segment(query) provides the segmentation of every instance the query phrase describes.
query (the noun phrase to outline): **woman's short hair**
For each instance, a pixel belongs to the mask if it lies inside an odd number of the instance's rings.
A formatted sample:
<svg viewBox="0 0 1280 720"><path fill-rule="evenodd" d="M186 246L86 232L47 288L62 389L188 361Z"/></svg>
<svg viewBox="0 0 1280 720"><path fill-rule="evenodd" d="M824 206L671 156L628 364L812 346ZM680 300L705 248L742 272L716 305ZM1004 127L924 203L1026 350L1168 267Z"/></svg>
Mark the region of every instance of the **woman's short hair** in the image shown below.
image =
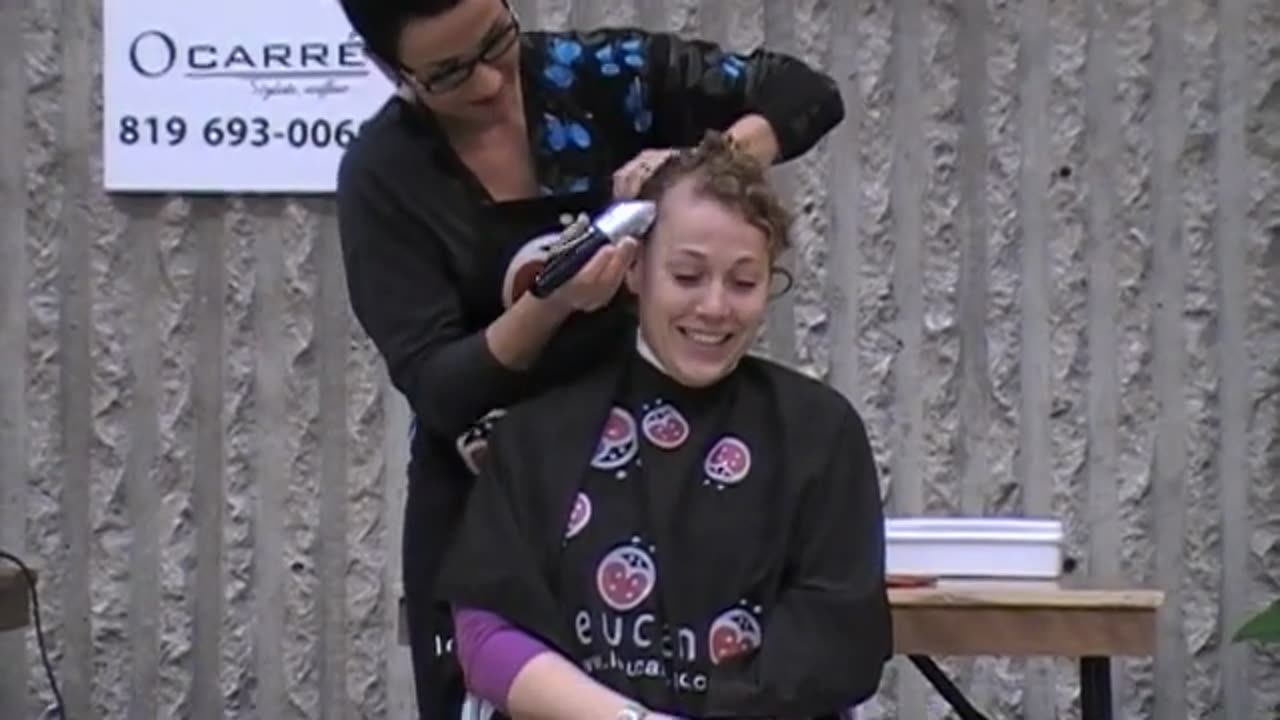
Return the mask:
<svg viewBox="0 0 1280 720"><path fill-rule="evenodd" d="M340 0L342 9L352 27L363 43L367 53L391 68L401 67L398 55L399 38L403 28L412 20L434 17L454 8L462 0Z"/></svg>
<svg viewBox="0 0 1280 720"><path fill-rule="evenodd" d="M735 211L765 234L769 256L772 261L790 247L791 214L782 204L766 175L766 167L753 157L736 148L731 139L721 132L707 132L699 145L681 150L669 156L641 186L639 198L658 202L673 186L686 179L692 180L695 195L714 200Z"/></svg>

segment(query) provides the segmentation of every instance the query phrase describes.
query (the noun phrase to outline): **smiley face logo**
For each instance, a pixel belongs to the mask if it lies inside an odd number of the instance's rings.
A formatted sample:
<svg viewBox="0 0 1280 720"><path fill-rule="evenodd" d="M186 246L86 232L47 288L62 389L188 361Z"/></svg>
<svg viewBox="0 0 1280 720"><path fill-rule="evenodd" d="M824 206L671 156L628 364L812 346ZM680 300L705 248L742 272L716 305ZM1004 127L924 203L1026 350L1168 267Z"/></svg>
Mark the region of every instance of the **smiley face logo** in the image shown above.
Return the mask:
<svg viewBox="0 0 1280 720"><path fill-rule="evenodd" d="M709 630L708 641L710 658L713 664L719 664L734 657L750 652L760 647L763 635L759 621L745 608L734 608L719 615L712 623Z"/></svg>
<svg viewBox="0 0 1280 720"><path fill-rule="evenodd" d="M596 573L597 590L607 606L619 612L626 612L639 606L652 593L657 581L656 564L651 555L642 548L632 545L623 545L613 549L601 560Z"/></svg>
<svg viewBox="0 0 1280 720"><path fill-rule="evenodd" d="M591 463L592 467L602 470L614 470L624 466L636 456L639 446L636 421L628 411L619 407L613 407L610 412L595 449Z"/></svg>
<svg viewBox="0 0 1280 720"><path fill-rule="evenodd" d="M722 486L733 485L743 481L750 471L751 461L751 452L748 446L739 438L732 436L724 436L712 447L704 462L704 471L708 480Z"/></svg>
<svg viewBox="0 0 1280 720"><path fill-rule="evenodd" d="M580 533L589 523L592 513L592 505L589 497L584 492L579 492L576 497L570 515L566 532L565 539L571 539Z"/></svg>
<svg viewBox="0 0 1280 720"><path fill-rule="evenodd" d="M678 409L671 405L663 403L651 409L643 416L641 423L642 430L647 440L657 447L670 450L679 447L689 437L690 427L688 422Z"/></svg>

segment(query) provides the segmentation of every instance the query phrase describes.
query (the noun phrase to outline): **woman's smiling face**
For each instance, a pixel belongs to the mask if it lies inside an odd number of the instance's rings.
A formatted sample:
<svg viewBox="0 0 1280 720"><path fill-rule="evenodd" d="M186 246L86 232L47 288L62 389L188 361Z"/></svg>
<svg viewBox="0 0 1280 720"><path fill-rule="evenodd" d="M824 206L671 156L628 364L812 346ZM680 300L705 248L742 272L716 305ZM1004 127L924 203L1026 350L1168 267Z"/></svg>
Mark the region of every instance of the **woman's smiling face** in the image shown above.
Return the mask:
<svg viewBox="0 0 1280 720"><path fill-rule="evenodd" d="M638 296L640 332L668 374L689 387L706 387L725 377L750 348L764 320L768 301L772 261L767 234L734 208L712 196L699 191L695 175L679 180L660 197L658 220L628 276L628 288Z"/></svg>

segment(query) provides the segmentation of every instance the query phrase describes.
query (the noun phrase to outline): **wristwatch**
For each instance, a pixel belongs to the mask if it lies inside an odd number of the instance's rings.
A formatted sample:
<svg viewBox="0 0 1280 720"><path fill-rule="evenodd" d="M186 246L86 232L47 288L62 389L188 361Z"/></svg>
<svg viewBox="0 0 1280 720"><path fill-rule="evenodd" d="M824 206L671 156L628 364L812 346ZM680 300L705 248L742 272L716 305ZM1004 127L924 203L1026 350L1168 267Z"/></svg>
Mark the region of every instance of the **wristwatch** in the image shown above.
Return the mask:
<svg viewBox="0 0 1280 720"><path fill-rule="evenodd" d="M649 715L649 711L644 707L634 703L628 703L617 714L615 720L643 720Z"/></svg>

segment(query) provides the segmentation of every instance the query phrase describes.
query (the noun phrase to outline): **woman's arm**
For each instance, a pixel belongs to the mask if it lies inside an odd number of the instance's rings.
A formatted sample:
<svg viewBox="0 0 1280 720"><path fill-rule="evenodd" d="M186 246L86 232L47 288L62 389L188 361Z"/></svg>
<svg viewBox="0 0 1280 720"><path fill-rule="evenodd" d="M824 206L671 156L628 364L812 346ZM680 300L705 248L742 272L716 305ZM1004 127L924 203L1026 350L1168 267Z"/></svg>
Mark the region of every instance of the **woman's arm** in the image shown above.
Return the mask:
<svg viewBox="0 0 1280 720"><path fill-rule="evenodd" d="M625 708L640 708L623 696L599 684L537 639L515 627L495 613L467 608L455 608L453 615L455 624L455 648L470 692L518 720L598 720L618 717Z"/></svg>
<svg viewBox="0 0 1280 720"><path fill-rule="evenodd" d="M746 54L732 53L716 43L698 39L686 39L668 32L649 35L647 74L654 127L653 140L660 146L684 146L696 143L708 129L725 130L766 164L788 161L808 151L845 118L844 102L834 79L790 55L760 48Z"/></svg>
<svg viewBox="0 0 1280 720"><path fill-rule="evenodd" d="M511 716L520 720L609 720L622 717L623 710L634 710L647 720L658 720L661 716L649 713L637 704L593 680L566 659L553 652L545 652L535 657L524 666L513 680L508 694L507 703Z"/></svg>
<svg viewBox="0 0 1280 720"><path fill-rule="evenodd" d="M337 184L337 213L349 299L355 316L384 359L391 381L406 397L416 419L430 432L452 438L513 393L522 379L517 363L505 362L492 348L487 331L467 332L459 293L448 273L441 239L422 235L422 224L396 204L401 189L388 188L376 164L387 161L378 148L354 145L342 159ZM512 316L498 322L498 345L506 355L535 355L563 318L532 300L507 313L525 320L518 324Z"/></svg>
<svg viewBox="0 0 1280 720"><path fill-rule="evenodd" d="M633 238L623 238L619 243L603 247L567 282L543 300L527 292L486 329L486 338L490 351L502 364L515 369L527 369L537 358L558 328L571 313L578 311L594 311L606 305L615 295L633 258L638 244Z"/></svg>
<svg viewBox="0 0 1280 720"><path fill-rule="evenodd" d="M535 657L550 650L547 645L510 624L498 614L478 609L454 608L452 615L454 624L455 651L468 688L472 694L506 711L508 694L515 677L526 664Z"/></svg>
<svg viewBox="0 0 1280 720"><path fill-rule="evenodd" d="M779 717L805 717L859 705L877 692L885 665L893 653L893 638L884 567L884 523L876 468L865 427L855 410L846 404L836 432L822 446L833 448L825 465L804 491L787 548L787 581L777 602L770 612L759 651L740 662L718 667L709 684L708 717L774 716Z"/></svg>
<svg viewBox="0 0 1280 720"><path fill-rule="evenodd" d="M589 67L583 77L597 78L582 97L602 117L618 118L611 126L614 146L634 154L613 172L614 195L630 198L669 151L698 143L708 130L725 132L742 148L766 166L791 160L807 152L844 119L846 107L834 79L792 56L760 48L746 54L733 53L712 42L633 28L615 28L575 34L573 41L583 46L580 56Z"/></svg>
<svg viewBox="0 0 1280 720"><path fill-rule="evenodd" d="M508 404L523 380L523 371L533 363L569 315L613 294L624 273L632 247L610 248L596 256L571 282L545 301L526 293L488 327L475 333L466 330L459 292L446 270L444 252L439 239L421 236L421 226L398 205L395 197L404 190L387 187L375 165L387 158L369 154L378 150L354 147L342 160L337 189L338 220L349 298L355 316L385 360L392 383L405 394L418 421L432 433L454 438L487 411Z"/></svg>

